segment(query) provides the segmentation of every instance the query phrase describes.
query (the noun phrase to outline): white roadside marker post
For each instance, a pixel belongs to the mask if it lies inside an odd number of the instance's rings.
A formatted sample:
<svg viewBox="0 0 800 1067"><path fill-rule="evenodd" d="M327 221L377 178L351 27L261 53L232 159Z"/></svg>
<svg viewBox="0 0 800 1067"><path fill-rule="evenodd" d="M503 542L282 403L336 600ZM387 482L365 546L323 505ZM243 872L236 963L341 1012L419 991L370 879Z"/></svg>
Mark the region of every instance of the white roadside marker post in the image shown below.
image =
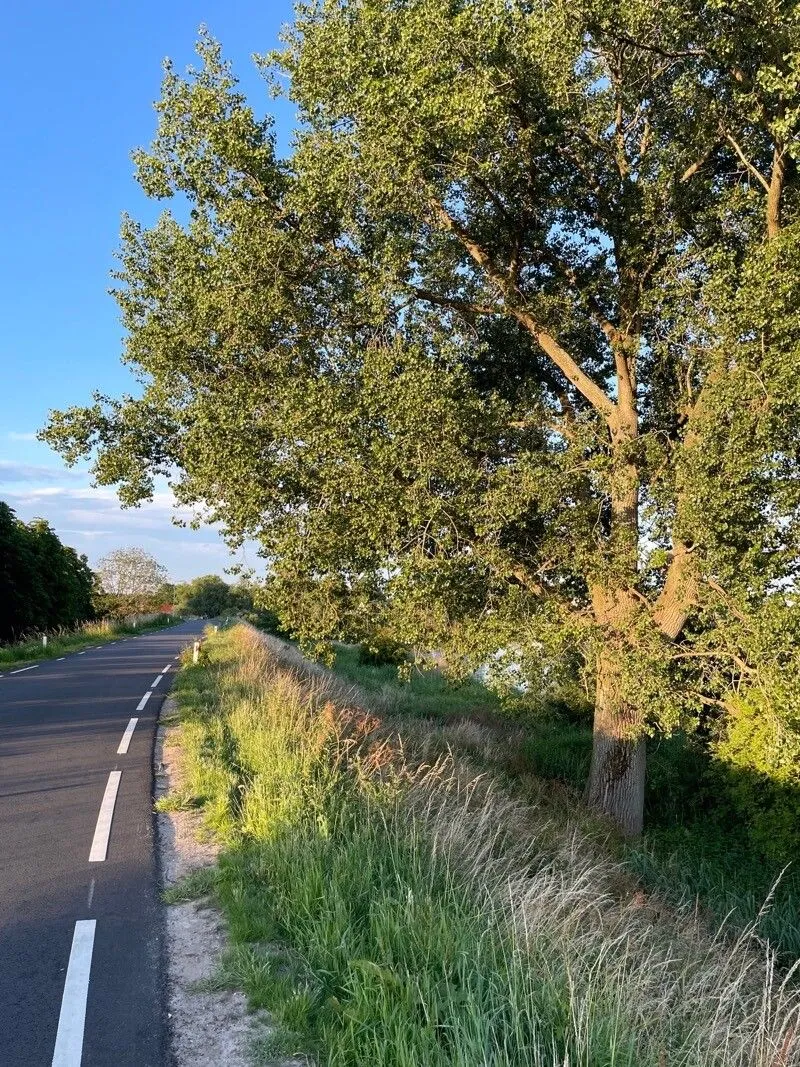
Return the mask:
<svg viewBox="0 0 800 1067"><path fill-rule="evenodd" d="M199 661L200 641L195 641L193 647L193 664L197 665Z"/></svg>
<svg viewBox="0 0 800 1067"><path fill-rule="evenodd" d="M46 634L42 634L42 640L43 648L47 649L48 638Z"/></svg>

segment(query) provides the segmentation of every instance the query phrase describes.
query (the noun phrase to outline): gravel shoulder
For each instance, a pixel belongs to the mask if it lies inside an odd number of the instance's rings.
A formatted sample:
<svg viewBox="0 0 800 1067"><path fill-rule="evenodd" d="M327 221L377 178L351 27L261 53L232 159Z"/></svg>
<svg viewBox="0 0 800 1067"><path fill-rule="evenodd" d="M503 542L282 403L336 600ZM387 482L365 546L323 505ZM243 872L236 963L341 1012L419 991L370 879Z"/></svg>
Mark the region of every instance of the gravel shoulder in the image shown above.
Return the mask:
<svg viewBox="0 0 800 1067"><path fill-rule="evenodd" d="M223 918L207 899L167 905L165 922L168 989L168 1019L173 1067L252 1067L248 1051L255 1038L270 1033L266 1014L248 1012L245 994L240 992L204 990L202 986L214 973L220 956L228 945ZM159 848L163 888L168 888L192 872L215 863L220 848L203 832L201 813L194 811L176 811L157 814ZM161 723L158 728L154 753L155 799L181 789L181 749L178 741L179 727L168 724L176 709L171 696L164 704Z"/></svg>

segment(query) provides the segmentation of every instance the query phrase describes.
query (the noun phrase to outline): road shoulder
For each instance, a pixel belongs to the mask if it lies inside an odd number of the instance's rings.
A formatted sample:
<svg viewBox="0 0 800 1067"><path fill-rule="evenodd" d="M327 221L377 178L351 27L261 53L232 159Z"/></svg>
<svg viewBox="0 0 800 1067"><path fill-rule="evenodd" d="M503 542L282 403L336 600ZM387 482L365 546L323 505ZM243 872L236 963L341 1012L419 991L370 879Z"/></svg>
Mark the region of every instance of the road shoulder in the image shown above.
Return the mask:
<svg viewBox="0 0 800 1067"><path fill-rule="evenodd" d="M252 1062L247 1052L254 1040L268 1031L264 1013L249 1013L244 993L207 988L227 945L226 930L220 913L207 898L167 904L165 918L168 1027L174 1067L245 1067ZM220 848L203 833L201 813L193 810L159 811L157 816L158 842L163 889L174 886L190 875L213 867ZM176 705L173 697L168 697L163 706L156 736L154 755L155 799L181 791L181 751L178 739L180 727L174 724Z"/></svg>

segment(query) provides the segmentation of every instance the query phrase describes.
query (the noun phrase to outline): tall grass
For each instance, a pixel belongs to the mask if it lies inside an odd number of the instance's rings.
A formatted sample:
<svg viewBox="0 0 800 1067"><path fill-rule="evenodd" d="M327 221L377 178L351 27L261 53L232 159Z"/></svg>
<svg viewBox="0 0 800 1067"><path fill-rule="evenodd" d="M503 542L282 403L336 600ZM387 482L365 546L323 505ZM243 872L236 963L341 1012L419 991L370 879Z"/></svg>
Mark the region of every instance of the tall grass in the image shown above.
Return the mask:
<svg viewBox="0 0 800 1067"><path fill-rule="evenodd" d="M210 825L227 843L215 885L235 942L218 979L245 987L253 1005L270 1006L282 1027L284 1049L304 1049L332 1067L579 1067L791 1067L800 1063L800 998L789 977L778 975L773 954L749 931L733 941L706 929L696 915L671 912L632 889L624 869L608 861L578 819L554 821L546 807L517 802L440 747L422 724L402 737L377 718L344 703L345 692L328 678L282 661L250 632L239 627L209 640L209 664L185 669L177 680L188 787L204 805Z"/></svg>
<svg viewBox="0 0 800 1067"><path fill-rule="evenodd" d="M800 955L800 867L761 855L735 814L719 795L720 782L709 782L713 769L706 754L682 735L675 735L649 745L644 839L634 845L609 840L616 855L645 886L677 906L700 908L718 923L724 922L732 930L744 930L755 924L760 935L770 940L788 965ZM592 733L590 718L568 708L531 711L524 700L504 701L476 681L453 687L437 671L413 672L409 682L400 682L396 667L361 664L356 648L338 645L333 670L350 688L350 698L376 706L385 714L414 718L429 718L443 745L465 754L484 769L502 777L521 797L539 797L546 781L552 807L580 805L591 759ZM282 654L295 655L289 645L277 645Z"/></svg>
<svg viewBox="0 0 800 1067"><path fill-rule="evenodd" d="M87 646L107 642L125 634L136 634L174 624L176 620L171 615L159 615L138 626L124 620L106 619L84 623L74 629L64 629L47 633L47 646L43 644L44 633L31 635L22 641L0 646L0 669L7 665L50 659Z"/></svg>

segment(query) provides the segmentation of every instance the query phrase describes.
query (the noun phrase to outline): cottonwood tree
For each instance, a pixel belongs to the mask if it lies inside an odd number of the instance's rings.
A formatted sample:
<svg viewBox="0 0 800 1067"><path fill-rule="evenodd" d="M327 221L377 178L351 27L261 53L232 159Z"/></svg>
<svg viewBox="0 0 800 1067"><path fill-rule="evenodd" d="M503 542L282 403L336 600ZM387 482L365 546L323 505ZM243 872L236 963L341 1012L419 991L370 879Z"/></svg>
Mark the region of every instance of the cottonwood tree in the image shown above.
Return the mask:
<svg viewBox="0 0 800 1067"><path fill-rule="evenodd" d="M99 561L96 568L97 580L102 594L111 599L110 605L129 614L147 610L165 582L167 575L166 569L151 555L141 548L132 546L113 550Z"/></svg>
<svg viewBox="0 0 800 1067"><path fill-rule="evenodd" d="M687 4L633 0L460 0L342 1L299 7L283 53L262 63L287 79L303 122L291 159L277 160L270 122L254 117L212 40L201 40L202 67L183 78L167 67L153 148L137 155L139 181L151 197L187 197L192 211L185 225L167 211L150 230L124 223L118 298L129 334L126 358L144 375L144 395L54 414L45 437L70 459L96 451L95 476L133 502L148 494L158 472L175 477L178 499L208 507L234 541L252 535L276 562L272 588L293 631L321 637L380 602L399 634L469 663L502 646L529 660L577 655L597 700L589 801L631 834L641 829L646 735L718 707L758 669L747 658L767 604L785 612L798 557L798 210L795 166L800 32L794 5L692 0ZM776 658L787 652L786 625L780 624Z"/></svg>

